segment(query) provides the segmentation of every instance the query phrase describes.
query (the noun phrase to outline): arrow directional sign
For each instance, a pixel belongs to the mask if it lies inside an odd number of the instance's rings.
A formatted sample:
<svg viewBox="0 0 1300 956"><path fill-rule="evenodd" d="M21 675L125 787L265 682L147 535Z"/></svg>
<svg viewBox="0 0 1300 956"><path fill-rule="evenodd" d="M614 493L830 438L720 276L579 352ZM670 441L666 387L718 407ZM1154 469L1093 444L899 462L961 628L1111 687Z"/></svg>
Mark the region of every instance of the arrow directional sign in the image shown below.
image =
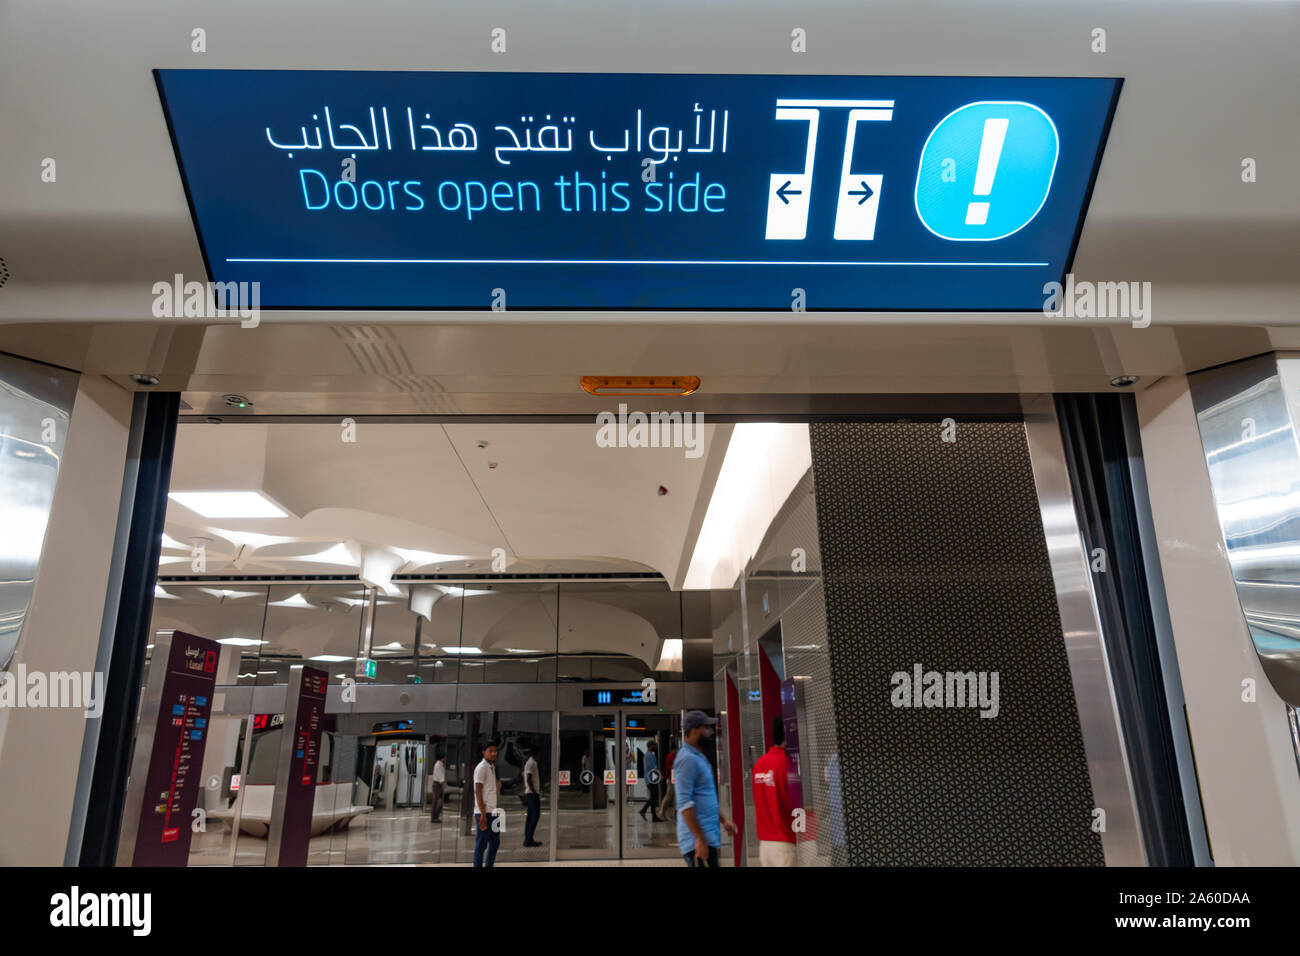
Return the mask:
<svg viewBox="0 0 1300 956"><path fill-rule="evenodd" d="M862 190L849 190L848 195L861 195L862 197L858 202L858 206L864 203L873 195L873 191L865 180L861 181Z"/></svg>
<svg viewBox="0 0 1300 956"><path fill-rule="evenodd" d="M783 185L776 190L776 194L784 204L789 205L789 200L786 195L802 195L802 191L788 188L792 185L792 180L787 180Z"/></svg>

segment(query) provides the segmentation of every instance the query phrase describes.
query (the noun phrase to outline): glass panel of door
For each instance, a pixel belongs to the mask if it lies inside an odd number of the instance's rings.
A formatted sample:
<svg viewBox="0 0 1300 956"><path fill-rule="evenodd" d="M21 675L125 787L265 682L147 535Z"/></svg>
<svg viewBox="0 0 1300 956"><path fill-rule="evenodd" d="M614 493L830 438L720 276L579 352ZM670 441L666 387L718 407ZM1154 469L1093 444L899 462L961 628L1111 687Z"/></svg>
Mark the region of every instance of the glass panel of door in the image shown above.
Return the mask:
<svg viewBox="0 0 1300 956"><path fill-rule="evenodd" d="M556 859L614 859L622 857L676 856L676 830L664 758L677 744L678 714L645 715L632 711L613 710L599 713L560 713L557 720L556 755Z"/></svg>
<svg viewBox="0 0 1300 956"><path fill-rule="evenodd" d="M626 788L622 855L627 858L642 857L668 857L677 855L676 819L671 787L666 770L669 755L676 749L679 739L680 715L623 711L624 746L624 777Z"/></svg>

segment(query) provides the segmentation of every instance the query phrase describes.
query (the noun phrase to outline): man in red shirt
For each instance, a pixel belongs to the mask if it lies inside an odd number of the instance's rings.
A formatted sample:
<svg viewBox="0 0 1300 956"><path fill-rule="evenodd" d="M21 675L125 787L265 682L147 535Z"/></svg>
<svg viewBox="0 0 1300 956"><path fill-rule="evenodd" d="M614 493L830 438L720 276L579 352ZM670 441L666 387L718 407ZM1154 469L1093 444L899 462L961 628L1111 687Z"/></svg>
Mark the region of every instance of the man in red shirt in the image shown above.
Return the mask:
<svg viewBox="0 0 1300 956"><path fill-rule="evenodd" d="M772 739L775 743L754 766L752 779L757 835L759 842L760 866L796 866L796 839L792 827L792 814L787 786L787 762L784 744L784 721L780 715L772 721Z"/></svg>

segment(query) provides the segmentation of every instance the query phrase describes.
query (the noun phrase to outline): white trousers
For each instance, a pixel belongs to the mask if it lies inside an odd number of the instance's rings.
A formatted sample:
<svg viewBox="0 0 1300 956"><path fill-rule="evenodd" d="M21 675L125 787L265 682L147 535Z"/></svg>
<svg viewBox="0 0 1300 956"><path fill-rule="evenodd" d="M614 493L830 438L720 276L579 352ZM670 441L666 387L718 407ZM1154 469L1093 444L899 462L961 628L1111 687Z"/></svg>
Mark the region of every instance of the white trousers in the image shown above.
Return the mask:
<svg viewBox="0 0 1300 956"><path fill-rule="evenodd" d="M759 849L760 865L764 867L792 867L796 865L796 844L782 841L759 841Z"/></svg>

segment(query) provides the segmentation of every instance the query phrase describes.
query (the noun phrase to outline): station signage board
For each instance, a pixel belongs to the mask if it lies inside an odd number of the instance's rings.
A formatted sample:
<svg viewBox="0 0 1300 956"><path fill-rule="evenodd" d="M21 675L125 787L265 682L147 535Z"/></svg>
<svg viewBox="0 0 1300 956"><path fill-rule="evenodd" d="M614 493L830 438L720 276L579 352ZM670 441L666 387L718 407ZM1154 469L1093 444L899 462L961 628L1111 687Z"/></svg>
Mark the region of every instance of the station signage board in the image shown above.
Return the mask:
<svg viewBox="0 0 1300 956"><path fill-rule="evenodd" d="M131 866L187 866L195 813L202 784L200 777L209 730L220 650L217 642L179 631L159 636L149 678L148 698L158 703L152 738L143 733L137 746L147 757Z"/></svg>
<svg viewBox="0 0 1300 956"><path fill-rule="evenodd" d="M295 664L290 670L290 685L287 696L286 720L292 714L292 724L285 727L288 733L282 741L268 837L268 866L303 866L307 865L315 799L316 781L320 769L322 728L324 724L328 679L327 671Z"/></svg>
<svg viewBox="0 0 1300 956"><path fill-rule="evenodd" d="M262 309L709 311L1041 311L1046 283L1062 281L1071 262L1122 81L1111 78L158 70L156 78L211 282L257 282Z"/></svg>

